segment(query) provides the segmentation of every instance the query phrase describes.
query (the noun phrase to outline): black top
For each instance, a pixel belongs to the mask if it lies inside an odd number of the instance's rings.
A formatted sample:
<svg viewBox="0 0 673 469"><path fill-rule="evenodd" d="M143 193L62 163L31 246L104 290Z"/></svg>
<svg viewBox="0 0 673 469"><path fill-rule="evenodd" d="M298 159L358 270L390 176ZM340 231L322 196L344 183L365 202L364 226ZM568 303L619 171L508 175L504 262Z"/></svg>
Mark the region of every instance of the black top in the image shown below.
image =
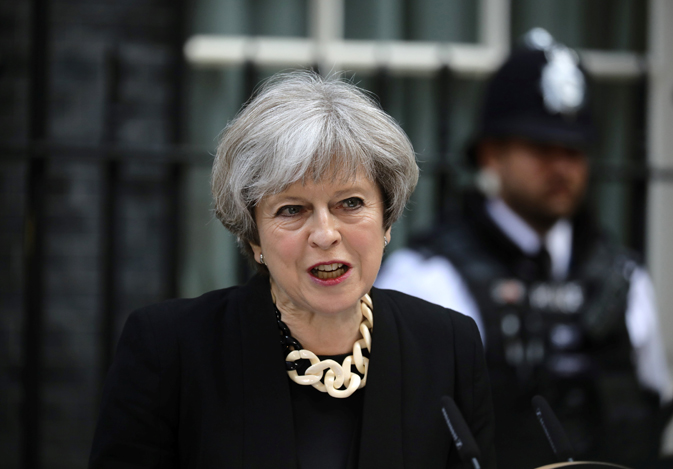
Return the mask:
<svg viewBox="0 0 673 469"><path fill-rule="evenodd" d="M297 453L300 469L352 469L357 467L361 418L366 387L358 390L346 398L335 398L308 385L300 385L291 381L290 389L294 418ZM319 356L320 360L331 359L341 363L349 353L337 356ZM308 363L300 364L298 372L302 375Z"/></svg>

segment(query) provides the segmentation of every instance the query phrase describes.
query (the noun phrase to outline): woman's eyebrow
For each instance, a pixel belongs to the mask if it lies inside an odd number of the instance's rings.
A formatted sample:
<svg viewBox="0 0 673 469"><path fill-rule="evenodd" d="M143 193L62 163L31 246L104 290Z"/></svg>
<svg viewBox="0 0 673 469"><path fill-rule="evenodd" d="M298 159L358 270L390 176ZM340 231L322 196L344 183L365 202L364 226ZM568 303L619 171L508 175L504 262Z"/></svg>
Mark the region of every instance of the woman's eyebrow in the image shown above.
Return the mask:
<svg viewBox="0 0 673 469"><path fill-rule="evenodd" d="M355 192L361 193L365 193L366 191L364 187L359 185L355 185L348 187L348 188L337 191L334 195L335 197L339 197L345 194L347 194Z"/></svg>
<svg viewBox="0 0 673 469"><path fill-rule="evenodd" d="M272 197L271 197L269 201L271 204L275 204L291 202L304 202L305 200L304 198L299 196L285 195L276 195Z"/></svg>

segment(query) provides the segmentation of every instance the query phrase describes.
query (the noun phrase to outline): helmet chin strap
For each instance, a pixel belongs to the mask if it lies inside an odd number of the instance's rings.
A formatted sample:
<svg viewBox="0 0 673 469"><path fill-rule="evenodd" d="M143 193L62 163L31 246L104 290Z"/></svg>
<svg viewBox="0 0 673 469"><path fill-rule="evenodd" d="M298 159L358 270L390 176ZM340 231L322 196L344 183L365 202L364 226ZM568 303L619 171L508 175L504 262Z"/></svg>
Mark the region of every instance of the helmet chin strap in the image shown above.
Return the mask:
<svg viewBox="0 0 673 469"><path fill-rule="evenodd" d="M494 170L482 167L476 175L475 182L476 187L488 198L494 198L500 196L501 186L501 181L499 175Z"/></svg>

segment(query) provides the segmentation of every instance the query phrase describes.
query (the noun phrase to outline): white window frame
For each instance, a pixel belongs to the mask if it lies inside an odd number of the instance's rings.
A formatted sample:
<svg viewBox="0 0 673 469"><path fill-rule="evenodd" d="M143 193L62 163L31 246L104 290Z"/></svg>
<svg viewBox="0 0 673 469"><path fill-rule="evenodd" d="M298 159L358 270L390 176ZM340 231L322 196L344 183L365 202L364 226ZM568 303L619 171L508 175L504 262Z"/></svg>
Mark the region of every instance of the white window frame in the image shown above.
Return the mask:
<svg viewBox="0 0 673 469"><path fill-rule="evenodd" d="M509 53L510 31L510 0L480 0L478 32L478 43L455 43L449 42L344 40L344 0L309 0L309 38L298 38L259 36L193 35L185 44L184 51L187 62L197 68L222 68L251 63L261 67L276 67L280 68L305 67L317 64L322 72L349 70L365 73L372 73L382 68L395 75L429 75L447 65L458 76L484 76L493 72ZM645 72L645 66L642 56L634 53L579 50L588 72L598 79L632 80L641 77Z"/></svg>

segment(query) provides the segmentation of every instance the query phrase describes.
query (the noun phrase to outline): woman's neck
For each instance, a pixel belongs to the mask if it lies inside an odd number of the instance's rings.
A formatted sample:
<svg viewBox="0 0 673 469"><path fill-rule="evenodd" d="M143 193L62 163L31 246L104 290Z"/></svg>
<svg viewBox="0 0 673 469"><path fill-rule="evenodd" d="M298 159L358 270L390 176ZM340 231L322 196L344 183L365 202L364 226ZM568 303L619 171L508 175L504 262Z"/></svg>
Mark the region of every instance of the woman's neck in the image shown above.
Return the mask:
<svg viewBox="0 0 673 469"><path fill-rule="evenodd" d="M274 300L281 315L281 320L286 324L294 338L298 340L304 348L318 355L338 355L352 352L354 343L361 338L359 327L363 319L359 301L351 310L336 314L323 314L315 312L300 310L288 301L282 301L278 296L274 295Z"/></svg>

